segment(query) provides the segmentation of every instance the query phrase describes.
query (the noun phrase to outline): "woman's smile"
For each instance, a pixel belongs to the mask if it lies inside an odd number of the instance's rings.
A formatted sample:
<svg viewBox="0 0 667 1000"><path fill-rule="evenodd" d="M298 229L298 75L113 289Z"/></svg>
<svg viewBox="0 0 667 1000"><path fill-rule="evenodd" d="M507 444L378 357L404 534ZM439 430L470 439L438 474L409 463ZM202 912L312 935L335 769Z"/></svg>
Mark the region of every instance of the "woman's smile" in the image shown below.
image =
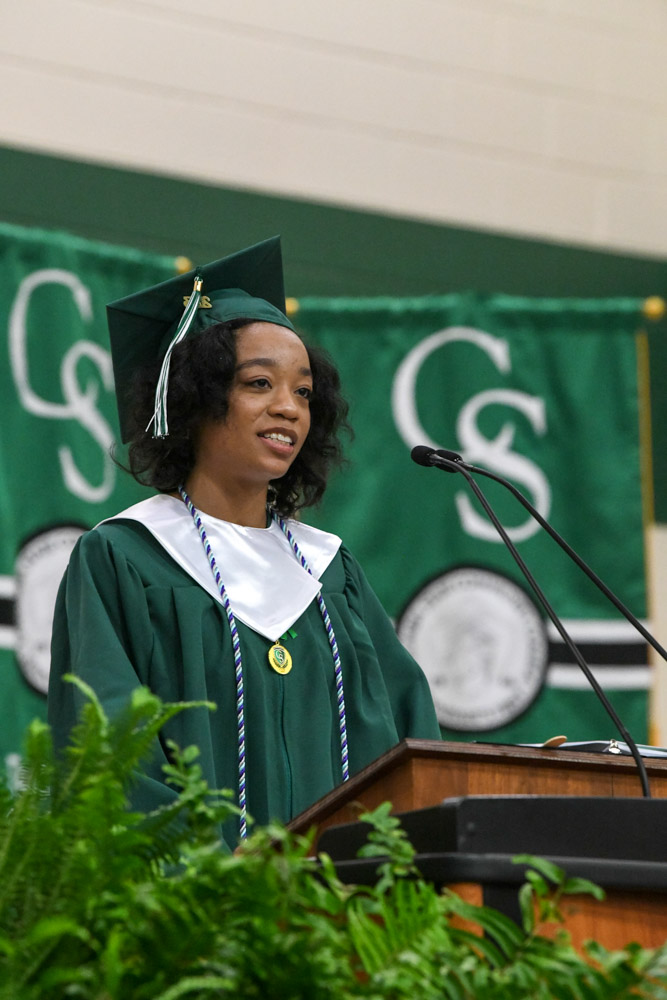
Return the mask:
<svg viewBox="0 0 667 1000"><path fill-rule="evenodd" d="M258 436L267 441L268 445L279 454L292 455L295 443L293 435L283 431L265 431Z"/></svg>

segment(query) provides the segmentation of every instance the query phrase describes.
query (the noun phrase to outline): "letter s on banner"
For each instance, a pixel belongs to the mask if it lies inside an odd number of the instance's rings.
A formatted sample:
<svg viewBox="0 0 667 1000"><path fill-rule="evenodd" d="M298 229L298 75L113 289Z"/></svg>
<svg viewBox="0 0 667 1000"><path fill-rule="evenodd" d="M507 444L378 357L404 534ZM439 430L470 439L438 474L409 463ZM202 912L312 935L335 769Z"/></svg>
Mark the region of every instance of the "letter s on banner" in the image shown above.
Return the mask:
<svg viewBox="0 0 667 1000"><path fill-rule="evenodd" d="M64 356L59 377L66 404L55 403L41 398L31 389L28 372L26 316L31 296L36 288L45 284L57 284L68 288L83 320L89 322L92 317L90 292L75 274L61 269L44 269L33 272L20 283L9 317L9 351L12 373L21 403L28 412L49 419L75 419L86 429L102 451L104 466L103 482L97 486L90 483L77 468L70 447L62 446L58 451L65 486L73 494L88 502L97 503L106 499L114 488L115 470L109 451L114 439L111 428L97 409L98 386L91 380L82 392L76 376L76 366L81 357L87 357L98 367L104 388L114 390L110 354L91 341L82 340L73 345Z"/></svg>
<svg viewBox="0 0 667 1000"><path fill-rule="evenodd" d="M500 404L516 409L528 418L536 433L542 434L547 430L544 400L519 391L498 389L482 392L471 398L460 410L456 426L458 440L466 460L528 487L533 497L533 504L544 518L548 517L551 500L551 491L545 476L536 464L525 457L511 450L516 426L506 422L494 440L490 441L480 434L476 420L480 411L487 405ZM456 503L463 528L469 535L494 542L501 541L494 527L474 509L469 496L461 491L456 496ZM539 530L538 524L530 515L521 526L506 529L509 536L514 542L526 540Z"/></svg>
<svg viewBox="0 0 667 1000"><path fill-rule="evenodd" d="M498 389L484 391L472 397L461 409L456 424L457 439L465 460L487 466L490 470L519 482L531 491L534 504L544 518L548 516L551 499L550 486L541 470L527 458L511 450L516 427L507 422L493 441L489 441L480 434L476 421L480 410L486 405L501 404L522 412L529 420L537 434L543 434L546 429L545 405L542 399L519 391ZM451 442L440 444L430 437L421 426L417 410L416 383L419 371L428 356L449 342L469 342L484 352L502 374L512 371L508 342L478 329L466 327L451 327L426 337L408 353L397 370L392 389L392 410L396 427L409 448L422 443L434 448L451 447ZM468 534L495 543L501 542L494 528L475 511L467 494L461 491L456 494L456 503L463 530ZM524 541L538 530L538 524L529 517L521 526L505 529L514 541Z"/></svg>

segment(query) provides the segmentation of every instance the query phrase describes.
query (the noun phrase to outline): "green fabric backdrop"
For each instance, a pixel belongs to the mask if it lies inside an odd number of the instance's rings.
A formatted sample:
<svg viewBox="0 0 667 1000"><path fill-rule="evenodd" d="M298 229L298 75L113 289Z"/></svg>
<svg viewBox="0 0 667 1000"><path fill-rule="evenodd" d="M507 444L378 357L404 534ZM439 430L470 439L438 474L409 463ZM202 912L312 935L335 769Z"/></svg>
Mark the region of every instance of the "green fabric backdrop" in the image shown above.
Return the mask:
<svg viewBox="0 0 667 1000"><path fill-rule="evenodd" d="M430 580L450 580L451 569L470 566L483 571L482 582L505 589L505 579L526 590L506 551L493 537L465 493L463 480L412 464L409 449L418 442L459 450L466 458L511 478L639 616L645 614L635 338L640 302L636 300L581 301L520 299L462 294L415 299L303 299L294 320L307 337L327 347L340 366L356 435L348 450L351 464L333 481L322 508L306 518L341 533L360 559L390 614L404 619ZM173 259L105 246L59 234L0 225L0 313L4 358L0 370L3 416L0 432L0 505L3 527L0 543L0 750L12 768L26 722L43 713L52 602L67 554L77 533L147 494L105 456L117 432L104 309L104 303L174 274ZM558 611L585 637L585 649L619 689L611 694L637 740L646 740L646 655L642 644L605 626L613 612L547 538L533 532L522 509L499 489L483 487ZM491 729L444 730L456 738L540 740L563 730L572 740L615 735L588 693L581 690L573 670L525 667L538 687L519 716ZM429 667L438 685L453 654L439 635ZM549 663L563 662L563 650L550 640ZM472 663L479 661L471 635Z"/></svg>
<svg viewBox="0 0 667 1000"><path fill-rule="evenodd" d="M44 687L48 665L48 643L56 588L76 533L148 494L110 460L108 450L117 435L117 427L104 304L137 287L166 279L175 273L173 260L94 243L60 234L0 225L0 328L2 332L0 459L0 506L3 528L0 538L0 695L1 702L0 753L11 754L18 751L27 722L45 713Z"/></svg>
<svg viewBox="0 0 667 1000"><path fill-rule="evenodd" d="M441 674L457 665L455 645L468 642L473 671L485 657L484 643L506 643L520 670L524 653L513 628L523 628L521 616L485 630L463 622L464 635L455 642L444 625L452 625L446 601L439 612L433 588L418 596L428 582L437 579L447 591L448 571L465 565L485 569L483 585L507 589L500 578L507 576L527 589L510 555L479 512L462 479L413 464L409 450L419 443L456 450L471 462L510 479L640 618L646 614L639 434L639 408L635 332L639 325L639 300L545 300L464 295L410 299L302 300L295 320L307 335L335 355L351 402L356 437L349 450L351 465L329 490L319 519L342 534L365 566L388 611L399 618L409 605L412 615L442 626L424 638L429 676L456 702L457 690ZM647 739L646 649L608 603L507 492L483 479L480 484L557 612L567 623L593 668L602 668L601 678L636 740ZM614 727L582 685L579 668L559 666L571 659L553 635L548 648L550 667L530 709L517 717L509 704L504 724L488 726L494 712L481 711L485 727L475 733L476 702L485 702L484 681L468 682L469 710L465 734L445 724L445 736L537 742L562 731L572 740L615 737ZM523 680L487 654L487 682L521 702ZM503 618L503 602L490 611ZM470 600L482 597L473 586Z"/></svg>

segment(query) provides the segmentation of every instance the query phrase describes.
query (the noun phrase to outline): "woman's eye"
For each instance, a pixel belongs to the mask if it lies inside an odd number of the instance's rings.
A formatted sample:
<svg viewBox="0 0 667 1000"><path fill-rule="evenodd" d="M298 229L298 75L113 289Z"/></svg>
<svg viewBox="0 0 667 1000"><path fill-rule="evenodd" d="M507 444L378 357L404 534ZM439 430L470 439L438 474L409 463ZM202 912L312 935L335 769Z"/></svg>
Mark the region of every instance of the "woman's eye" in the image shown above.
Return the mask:
<svg viewBox="0 0 667 1000"><path fill-rule="evenodd" d="M313 390L308 387L303 387L296 391L297 393L305 398L305 399L310 400L312 397Z"/></svg>
<svg viewBox="0 0 667 1000"><path fill-rule="evenodd" d="M264 377L259 377L250 381L250 385L255 386L261 388L265 388L270 385L269 381Z"/></svg>

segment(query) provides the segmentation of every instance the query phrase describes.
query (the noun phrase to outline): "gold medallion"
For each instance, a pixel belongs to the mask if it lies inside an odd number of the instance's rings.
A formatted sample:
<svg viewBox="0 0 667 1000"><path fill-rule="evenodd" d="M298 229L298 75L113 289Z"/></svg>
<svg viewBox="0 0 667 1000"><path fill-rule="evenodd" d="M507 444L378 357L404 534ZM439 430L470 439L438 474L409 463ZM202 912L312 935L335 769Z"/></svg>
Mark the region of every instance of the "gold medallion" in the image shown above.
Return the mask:
<svg viewBox="0 0 667 1000"><path fill-rule="evenodd" d="M276 642L268 651L268 661L273 670L282 675L288 674L292 668L292 659L288 650L283 646Z"/></svg>

